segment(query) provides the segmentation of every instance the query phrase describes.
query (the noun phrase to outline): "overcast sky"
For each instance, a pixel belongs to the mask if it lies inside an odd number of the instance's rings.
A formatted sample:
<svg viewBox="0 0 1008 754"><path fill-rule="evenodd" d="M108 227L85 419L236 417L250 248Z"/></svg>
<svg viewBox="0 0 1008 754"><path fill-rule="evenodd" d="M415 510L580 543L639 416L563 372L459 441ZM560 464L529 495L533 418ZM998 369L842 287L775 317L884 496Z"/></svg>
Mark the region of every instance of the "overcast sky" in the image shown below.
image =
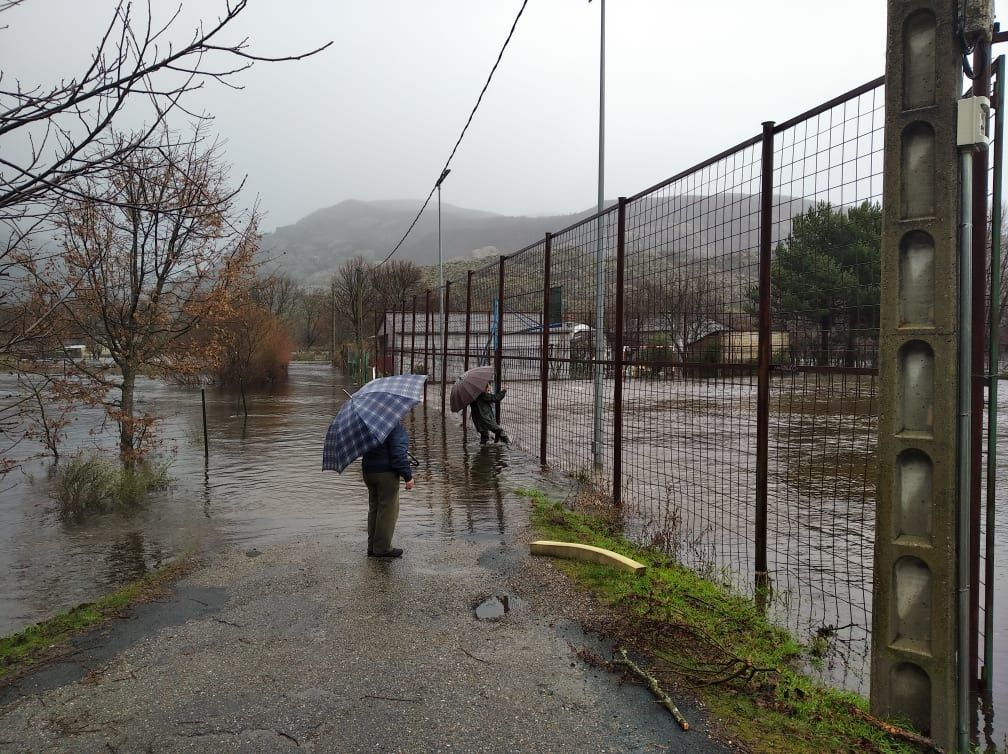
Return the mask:
<svg viewBox="0 0 1008 754"><path fill-rule="evenodd" d="M264 230L295 222L312 211L350 199L425 199L461 130L521 4L519 0L251 0L229 37L250 36L252 51L267 55L291 54L334 40L333 46L313 59L295 63L259 64L239 77L241 92L210 83L195 107L212 112L236 176L248 175L249 201L257 195L266 214ZM785 119L884 72L885 0L849 0L839 4L806 0L677 2L673 0L610 0L606 5L606 197L632 194L760 131L761 121ZM596 204L600 0L530 0L442 190L443 202L507 214L537 215L584 210ZM41 84L79 71L115 3L108 0L29 0L2 18L9 28L0 32L0 66L7 77ZM182 0L184 11L174 39L188 37L198 17L215 18L224 0ZM164 20L177 3L155 0L155 16Z"/></svg>

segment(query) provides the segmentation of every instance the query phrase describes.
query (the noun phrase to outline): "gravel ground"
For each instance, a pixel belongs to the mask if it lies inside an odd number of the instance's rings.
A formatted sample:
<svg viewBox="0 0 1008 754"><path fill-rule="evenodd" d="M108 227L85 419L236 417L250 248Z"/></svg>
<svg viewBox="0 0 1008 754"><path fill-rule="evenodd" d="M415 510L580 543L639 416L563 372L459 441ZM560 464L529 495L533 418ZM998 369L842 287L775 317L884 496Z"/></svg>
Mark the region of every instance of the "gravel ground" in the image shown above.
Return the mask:
<svg viewBox="0 0 1008 754"><path fill-rule="evenodd" d="M72 660L49 667L0 692L0 752L269 752L293 750L328 752L723 752L732 747L710 740L705 712L692 700L679 700L692 729L683 733L644 688L589 666L575 657L570 645L607 649L582 631L598 609L546 561L528 556L528 530L520 527L495 538L461 538L441 545L408 536L397 541L407 554L397 562L368 559L363 554L363 535L307 538L247 551L228 549L211 553L163 600L137 606L127 618L78 640ZM509 595L511 610L498 620L477 620L473 608L491 595Z"/></svg>

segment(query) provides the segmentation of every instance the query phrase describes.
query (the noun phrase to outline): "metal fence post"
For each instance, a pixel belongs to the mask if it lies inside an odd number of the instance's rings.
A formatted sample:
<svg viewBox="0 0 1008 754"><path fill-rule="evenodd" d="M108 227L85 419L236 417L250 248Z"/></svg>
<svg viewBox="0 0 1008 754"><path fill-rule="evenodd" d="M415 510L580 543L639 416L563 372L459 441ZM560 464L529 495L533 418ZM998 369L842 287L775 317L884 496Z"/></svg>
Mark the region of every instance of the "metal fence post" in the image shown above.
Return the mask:
<svg viewBox="0 0 1008 754"><path fill-rule="evenodd" d="M401 302L400 317L400 332L399 355L400 359L399 370L399 374L404 374L405 336L405 323L406 301L404 296Z"/></svg>
<svg viewBox="0 0 1008 754"><path fill-rule="evenodd" d="M471 320L472 292L472 284L473 270L467 270L466 293L465 337L463 361L463 371L469 370L470 346ZM462 427L466 428L467 408L464 406L461 417Z"/></svg>
<svg viewBox="0 0 1008 754"><path fill-rule="evenodd" d="M429 383L431 375L431 369L429 357L431 326L431 291L428 287L426 291L425 301L424 322L424 373L428 376L425 385Z"/></svg>
<svg viewBox="0 0 1008 754"><path fill-rule="evenodd" d="M384 318L387 324L391 313L391 336L387 337L386 341L385 356L383 360L383 373L386 362L388 365L388 372L390 375L395 373L396 350L396 313L394 305L390 313L388 309L384 309ZM386 330L388 326L386 323Z"/></svg>
<svg viewBox="0 0 1008 754"><path fill-rule="evenodd" d="M501 390L502 380L503 338L504 304L504 264L507 257L502 255L499 262L498 283L498 296L497 319L495 353L495 383L497 391ZM495 404L497 422L500 422L500 402Z"/></svg>
<svg viewBox="0 0 1008 754"><path fill-rule="evenodd" d="M759 285L757 387L756 492L754 545L755 549L755 587L758 600L766 591L769 586L767 558L768 475L769 455L768 441L769 429L769 405L771 353L771 302L770 295L771 275L772 217L774 121L767 121L762 124L761 194L759 249Z"/></svg>
<svg viewBox="0 0 1008 754"><path fill-rule="evenodd" d="M410 373L414 373L416 346L416 326L417 304L417 297L415 294L412 300L412 331L411 338L410 361ZM426 398L426 386L424 397Z"/></svg>
<svg viewBox="0 0 1008 754"><path fill-rule="evenodd" d="M442 350L441 359L442 363L441 376L441 409L443 415L445 412L446 385L447 371L447 354L448 332L448 323L450 314L450 288L451 284L449 280L445 284L443 293L444 311L441 317L442 327Z"/></svg>
<svg viewBox="0 0 1008 754"><path fill-rule="evenodd" d="M619 197L618 204L616 259L614 351L613 426L613 503L617 506L622 505L622 399L624 355L623 357L625 247L626 197Z"/></svg>
<svg viewBox="0 0 1008 754"><path fill-rule="evenodd" d="M552 233L546 233L544 244L543 303L541 325L542 329L540 371L541 391L540 432L540 464L546 466L548 426L548 409L549 359L551 328L550 308L551 270L551 245Z"/></svg>

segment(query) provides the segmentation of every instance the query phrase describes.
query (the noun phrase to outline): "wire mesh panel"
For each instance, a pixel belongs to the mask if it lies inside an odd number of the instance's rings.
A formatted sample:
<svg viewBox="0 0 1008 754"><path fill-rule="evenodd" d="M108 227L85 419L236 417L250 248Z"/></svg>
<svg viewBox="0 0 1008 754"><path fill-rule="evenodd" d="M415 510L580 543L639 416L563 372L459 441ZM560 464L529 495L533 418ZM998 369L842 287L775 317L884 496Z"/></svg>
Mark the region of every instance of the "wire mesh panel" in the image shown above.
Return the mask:
<svg viewBox="0 0 1008 754"><path fill-rule="evenodd" d="M755 367L756 351L755 302L748 296L757 280L760 158L758 146L750 142L719 159L633 198L627 205L625 255L623 430L623 492L626 505L639 515L640 536L700 572L725 574L734 586L748 589L752 571L755 435Z"/></svg>
<svg viewBox="0 0 1008 754"><path fill-rule="evenodd" d="M531 455L538 454L541 423L541 407L540 370L542 351L542 322L544 243L540 242L506 259L505 266L501 343L503 384L507 387L506 407L502 412L506 418L502 423L512 442Z"/></svg>
<svg viewBox="0 0 1008 754"><path fill-rule="evenodd" d="M492 364L509 390L500 415L504 427L519 448L623 501L628 534L741 593L753 595L764 540L772 615L799 637L824 651L826 680L863 692L867 680L874 546L883 120L883 93L880 79L771 129L673 178L449 284L446 389L465 368ZM394 329L404 371L422 370L431 363L437 293L405 301ZM764 190L764 160L772 157L771 190ZM760 287L760 255L768 264ZM766 532L761 529L765 488Z"/></svg>
<svg viewBox="0 0 1008 754"><path fill-rule="evenodd" d="M777 611L800 636L825 638L831 662L825 664L837 682L860 691L867 673L872 591L878 405L876 401L880 279L880 257L884 92L878 83L777 129L774 145L773 259L770 270L774 368L771 383L768 554Z"/></svg>
<svg viewBox="0 0 1008 754"><path fill-rule="evenodd" d="M548 373L550 382L548 396L547 458L550 464L570 474L603 480L603 490L609 484L612 464L613 388L613 362L607 321L611 324L616 246L614 210L608 210L600 216L590 218L554 235L551 240L549 308ZM596 404L600 416L599 448L594 448Z"/></svg>

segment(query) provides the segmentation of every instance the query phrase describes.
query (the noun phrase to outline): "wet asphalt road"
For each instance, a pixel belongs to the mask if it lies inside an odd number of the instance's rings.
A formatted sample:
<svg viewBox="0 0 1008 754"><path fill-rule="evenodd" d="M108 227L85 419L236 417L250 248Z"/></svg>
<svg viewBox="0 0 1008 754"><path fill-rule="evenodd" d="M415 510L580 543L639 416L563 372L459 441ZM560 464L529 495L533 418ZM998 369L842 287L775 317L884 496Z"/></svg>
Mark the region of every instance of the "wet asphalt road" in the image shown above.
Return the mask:
<svg viewBox="0 0 1008 754"><path fill-rule="evenodd" d="M683 733L645 689L582 663L571 646L602 647L580 630L581 621L596 609L549 562L528 556L527 530L518 527L495 538L460 538L443 544L408 535L397 538L407 555L396 562L365 558L363 532L300 538L247 551L234 546L202 556L200 565L164 599L137 607L129 617L79 640L74 656L23 680L0 693L0 752L452 752L722 752L732 747L710 740L704 712L686 698L678 700L693 729ZM522 604L496 621L477 620L473 608L491 594L518 597Z"/></svg>

